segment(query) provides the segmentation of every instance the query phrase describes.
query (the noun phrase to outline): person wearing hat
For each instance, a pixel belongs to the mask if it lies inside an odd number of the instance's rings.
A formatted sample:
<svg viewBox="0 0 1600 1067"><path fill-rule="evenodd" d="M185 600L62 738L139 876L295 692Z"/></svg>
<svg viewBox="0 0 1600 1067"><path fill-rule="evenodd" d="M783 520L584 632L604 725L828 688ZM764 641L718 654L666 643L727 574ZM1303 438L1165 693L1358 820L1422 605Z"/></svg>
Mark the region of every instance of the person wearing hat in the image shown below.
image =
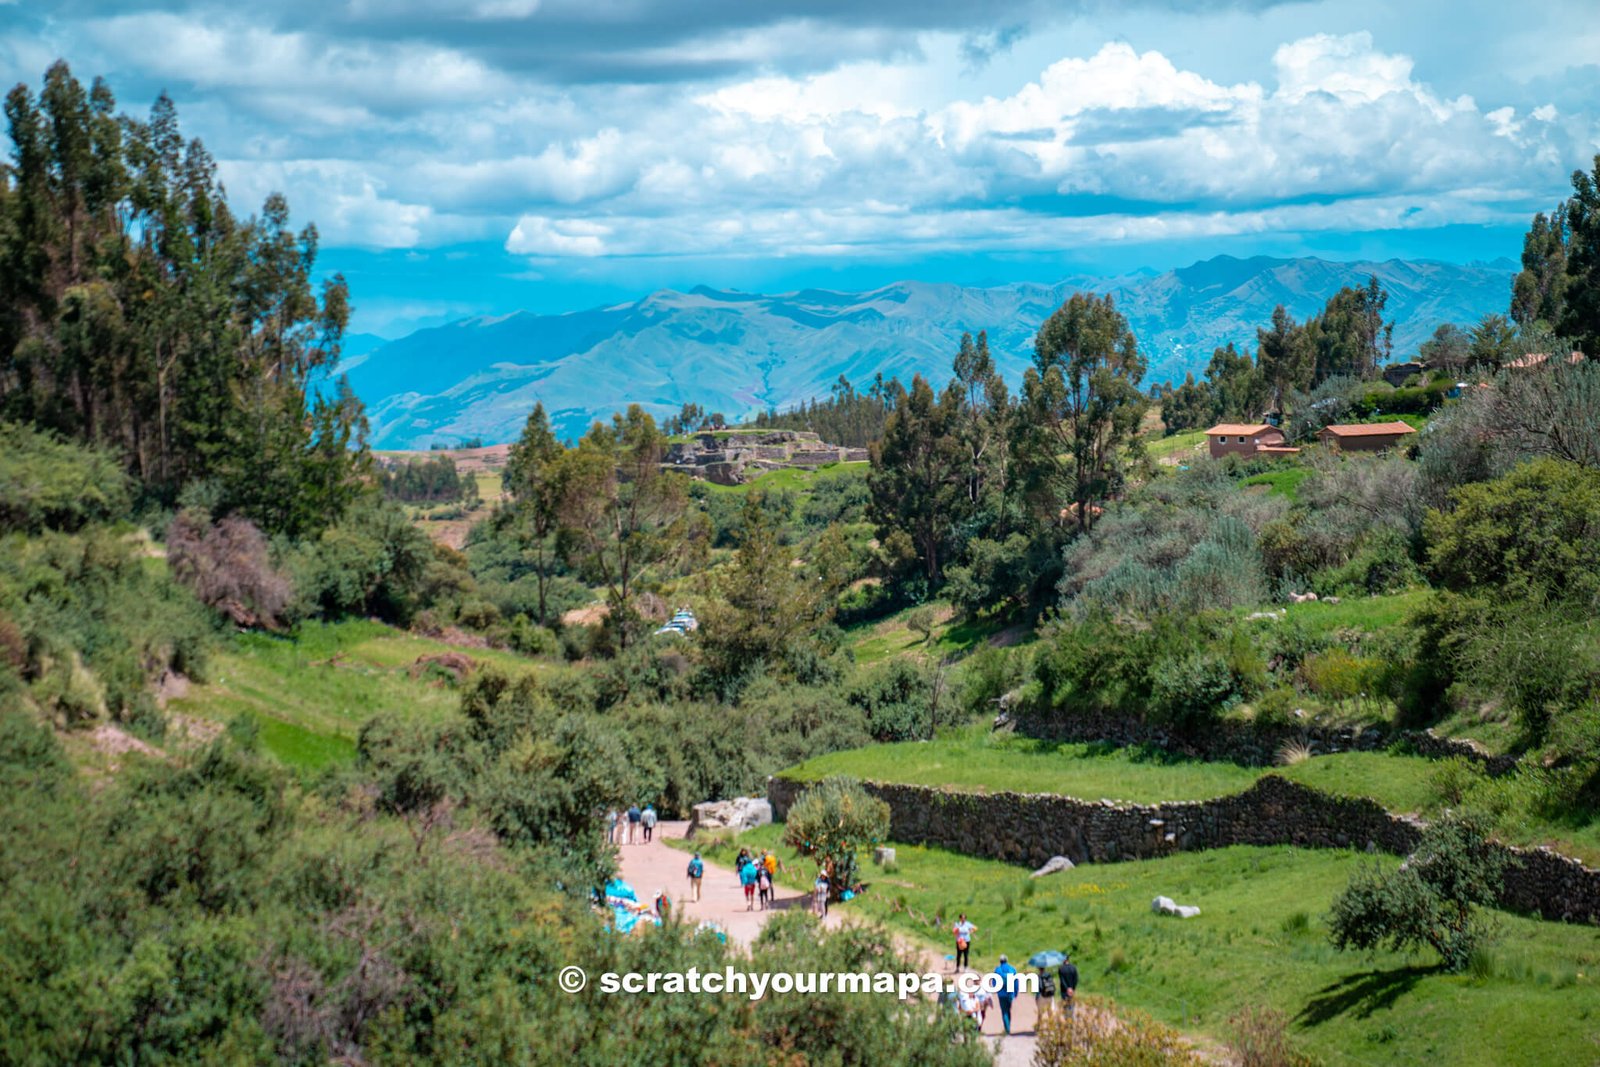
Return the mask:
<svg viewBox="0 0 1600 1067"><path fill-rule="evenodd" d="M1001 954L995 973L1001 980L1001 987L995 994L1005 1035L1011 1034L1011 1013L1015 995L1015 978L1018 972L1010 965L1006 954Z"/></svg>

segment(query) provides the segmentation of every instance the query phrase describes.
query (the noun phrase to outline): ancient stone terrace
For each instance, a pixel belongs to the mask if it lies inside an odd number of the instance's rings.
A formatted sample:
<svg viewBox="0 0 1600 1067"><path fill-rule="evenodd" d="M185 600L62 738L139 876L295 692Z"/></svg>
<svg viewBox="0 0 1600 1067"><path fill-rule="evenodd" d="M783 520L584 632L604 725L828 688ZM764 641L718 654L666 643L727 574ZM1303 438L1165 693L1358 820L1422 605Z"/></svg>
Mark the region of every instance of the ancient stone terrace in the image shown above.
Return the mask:
<svg viewBox="0 0 1600 1067"><path fill-rule="evenodd" d="M774 430L762 432L701 433L691 441L675 443L669 447L663 464L665 468L723 485L740 485L765 471L789 468L816 468L839 462L864 461L868 458L867 450L830 445L822 441L819 435L811 431Z"/></svg>

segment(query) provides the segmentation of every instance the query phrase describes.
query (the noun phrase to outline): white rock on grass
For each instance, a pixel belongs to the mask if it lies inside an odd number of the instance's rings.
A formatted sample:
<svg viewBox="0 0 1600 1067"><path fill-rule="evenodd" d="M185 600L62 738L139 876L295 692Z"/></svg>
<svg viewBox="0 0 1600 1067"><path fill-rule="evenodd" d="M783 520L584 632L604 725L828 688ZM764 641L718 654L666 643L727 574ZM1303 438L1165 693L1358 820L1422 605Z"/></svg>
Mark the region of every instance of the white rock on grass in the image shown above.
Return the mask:
<svg viewBox="0 0 1600 1067"><path fill-rule="evenodd" d="M1187 906L1176 904L1171 898L1164 896L1158 896L1152 902L1152 911L1161 914L1171 915L1182 918L1191 918L1200 915L1200 909L1195 906Z"/></svg>
<svg viewBox="0 0 1600 1067"><path fill-rule="evenodd" d="M1068 857L1058 855L1051 858L1040 868L1032 872L1031 877L1037 878L1067 870L1073 869L1075 865Z"/></svg>

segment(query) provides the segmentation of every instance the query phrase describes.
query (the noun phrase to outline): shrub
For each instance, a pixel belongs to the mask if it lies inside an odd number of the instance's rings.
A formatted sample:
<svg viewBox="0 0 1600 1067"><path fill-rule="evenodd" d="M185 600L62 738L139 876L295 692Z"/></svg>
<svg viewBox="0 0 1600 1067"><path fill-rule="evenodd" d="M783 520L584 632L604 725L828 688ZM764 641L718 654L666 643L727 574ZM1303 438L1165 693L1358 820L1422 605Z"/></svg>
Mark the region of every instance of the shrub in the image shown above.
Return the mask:
<svg viewBox="0 0 1600 1067"><path fill-rule="evenodd" d="M230 516L212 525L203 514L185 510L175 517L167 530L167 558L174 577L192 590L202 603L232 620L237 626L276 629L284 622L295 592L289 578L273 566L267 541L253 523L241 516Z"/></svg>
<svg viewBox="0 0 1600 1067"><path fill-rule="evenodd" d="M1289 1018L1281 1012L1267 1007L1250 1007L1229 1019L1230 1038L1229 1047L1234 1056L1237 1067L1311 1067L1316 1061L1296 1049L1288 1036Z"/></svg>
<svg viewBox="0 0 1600 1067"><path fill-rule="evenodd" d="M1151 672L1151 694L1154 708L1169 721L1188 724L1214 716L1238 696L1233 674L1224 658L1213 650L1192 651L1180 658L1157 661Z"/></svg>
<svg viewBox="0 0 1600 1067"><path fill-rule="evenodd" d="M1472 953L1489 934L1474 909L1495 901L1505 860L1502 854L1487 845L1476 822L1454 816L1437 820L1424 833L1417 849L1398 870L1388 874L1373 866L1358 872L1333 904L1329 920L1331 942L1339 949L1371 950L1384 944L1398 952L1427 945L1437 952L1447 970L1460 971L1467 967Z"/></svg>
<svg viewBox="0 0 1600 1067"><path fill-rule="evenodd" d="M72 532L88 525L120 519L128 513L130 504L128 480L115 458L97 450L59 440L51 434L14 423L0 422L0 532L11 530L36 533L48 528Z"/></svg>
<svg viewBox="0 0 1600 1067"><path fill-rule="evenodd" d="M1096 1004L1086 1001L1078 1004L1073 1012L1053 1011L1038 1021L1033 1067L1067 1067L1078 1064L1092 1064L1096 1067L1198 1067L1205 1062L1187 1045L1176 1031L1138 1012L1119 1007L1116 1015Z"/></svg>
<svg viewBox="0 0 1600 1067"><path fill-rule="evenodd" d="M830 893L836 898L843 890L857 886L857 850L874 848L888 835L890 812L885 802L868 794L857 779L844 776L834 776L817 783L801 794L789 811L785 827L785 842L803 855L816 858L829 877Z"/></svg>
<svg viewBox="0 0 1600 1067"><path fill-rule="evenodd" d="M906 626L914 633L919 634L924 642L929 641L934 625L934 611L929 605L921 605L911 610L906 617Z"/></svg>

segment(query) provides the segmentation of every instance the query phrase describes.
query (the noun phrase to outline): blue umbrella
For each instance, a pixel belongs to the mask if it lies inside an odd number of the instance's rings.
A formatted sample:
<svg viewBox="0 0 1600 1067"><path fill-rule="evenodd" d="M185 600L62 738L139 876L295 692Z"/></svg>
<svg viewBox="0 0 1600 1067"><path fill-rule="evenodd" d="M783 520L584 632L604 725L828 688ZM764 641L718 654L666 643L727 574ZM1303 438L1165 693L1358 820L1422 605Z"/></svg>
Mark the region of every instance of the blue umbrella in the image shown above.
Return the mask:
<svg viewBox="0 0 1600 1067"><path fill-rule="evenodd" d="M1066 953L1054 950L1043 950L1030 957L1028 961L1028 967L1045 969L1057 967L1067 960Z"/></svg>

